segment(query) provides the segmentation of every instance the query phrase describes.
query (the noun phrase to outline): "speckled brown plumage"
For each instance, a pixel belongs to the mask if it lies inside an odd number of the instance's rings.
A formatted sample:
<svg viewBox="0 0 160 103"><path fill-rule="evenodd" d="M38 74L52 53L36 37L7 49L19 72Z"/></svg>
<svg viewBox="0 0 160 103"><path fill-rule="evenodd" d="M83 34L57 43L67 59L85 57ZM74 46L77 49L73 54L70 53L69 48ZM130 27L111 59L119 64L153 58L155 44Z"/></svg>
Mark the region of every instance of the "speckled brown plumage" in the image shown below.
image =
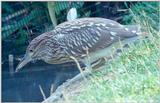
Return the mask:
<svg viewBox="0 0 160 103"><path fill-rule="evenodd" d="M26 51L26 55L30 57L30 61L39 59L43 60L48 63L55 64L59 64L67 62L74 61L68 56L72 56L74 57L78 60L80 61L86 58L86 50L90 53L95 53L110 46L111 45L119 41L119 40L123 40L131 38L137 36L139 33L139 27L134 25L132 26L125 26L118 23L112 20L100 18L80 18L82 19L78 19L71 21L65 22L61 24L60 24L53 30L49 32L44 33L41 35L32 40L28 47Z"/></svg>

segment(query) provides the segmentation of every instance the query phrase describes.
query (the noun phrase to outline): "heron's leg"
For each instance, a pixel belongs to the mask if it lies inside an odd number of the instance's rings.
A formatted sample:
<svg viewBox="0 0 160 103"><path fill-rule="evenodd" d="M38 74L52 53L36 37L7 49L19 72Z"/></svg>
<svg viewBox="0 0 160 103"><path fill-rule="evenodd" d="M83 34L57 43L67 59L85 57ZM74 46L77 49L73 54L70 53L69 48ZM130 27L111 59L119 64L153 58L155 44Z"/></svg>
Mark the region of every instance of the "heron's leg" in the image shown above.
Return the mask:
<svg viewBox="0 0 160 103"><path fill-rule="evenodd" d="M67 86L74 83L75 81L82 80L84 78L85 81L87 82L87 81L86 77L90 75L91 75L93 70L91 70L99 67L103 65L104 63L105 65L106 60L105 62L105 58L101 58L100 60L95 63L97 64L92 64L92 66L89 60L87 64L85 61L86 65L85 63L86 66L84 70L83 69L82 73L79 74L74 77L67 82L69 83L65 86Z"/></svg>
<svg viewBox="0 0 160 103"><path fill-rule="evenodd" d="M118 49L114 51L111 55L101 58L95 62L91 63L93 64L91 65L93 70L97 70L98 68L102 66L107 62L112 59L118 56L120 56L120 55L122 51L121 49Z"/></svg>
<svg viewBox="0 0 160 103"><path fill-rule="evenodd" d="M92 69L91 62L88 49L86 49L86 56L85 61L82 62L86 65L86 66L85 70L89 72L90 73L92 73L93 70Z"/></svg>
<svg viewBox="0 0 160 103"><path fill-rule="evenodd" d="M92 67L90 62L88 60L86 64L85 63L86 66L85 71L89 71L87 72L92 73Z"/></svg>
<svg viewBox="0 0 160 103"><path fill-rule="evenodd" d="M91 64L90 59L90 58L91 57L87 56L84 62L83 60L83 62L86 66L84 70L82 70L82 68L80 66L78 61L73 57L70 57L76 62L78 69L79 67L80 72L81 73L77 75L68 81L69 84L71 84L76 81L81 80L83 77L85 81L87 79L85 78L91 74L93 70L95 70L103 65L109 60L113 59L114 58L120 54L121 54L122 50L123 49L115 49L115 51L113 51L112 55L101 58L94 63Z"/></svg>
<svg viewBox="0 0 160 103"><path fill-rule="evenodd" d="M90 57L87 57L85 62L83 63L87 66L86 67L83 71L82 68L81 69L80 65L78 61L75 57L71 56L69 57L74 60L80 72L81 73L77 75L71 79L67 82L66 81L66 86L70 86L68 85L72 84L77 81L82 79L82 78L87 82L86 76L87 77L90 73L91 75L92 69L91 64L89 58Z"/></svg>

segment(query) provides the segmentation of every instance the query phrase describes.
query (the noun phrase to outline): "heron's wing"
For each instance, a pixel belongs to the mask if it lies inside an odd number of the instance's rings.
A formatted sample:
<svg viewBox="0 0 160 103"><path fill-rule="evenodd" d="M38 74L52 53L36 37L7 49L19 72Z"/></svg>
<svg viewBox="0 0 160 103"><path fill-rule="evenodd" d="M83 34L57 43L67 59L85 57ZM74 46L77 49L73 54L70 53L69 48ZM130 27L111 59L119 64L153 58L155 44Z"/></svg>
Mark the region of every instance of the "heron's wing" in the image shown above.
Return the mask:
<svg viewBox="0 0 160 103"><path fill-rule="evenodd" d="M55 37L58 41L60 45L61 43L62 48L64 48L69 55L80 56L81 56L84 54L86 54L86 51L91 52L89 53L95 52L101 49L103 49L120 40L126 39L132 37L137 36L137 30L132 28L129 26L124 26L114 21L106 19L102 19L96 18L95 20L93 19L81 19L81 22L79 19L75 21L69 22L63 23L65 24L61 24L55 29L57 30L57 34Z"/></svg>

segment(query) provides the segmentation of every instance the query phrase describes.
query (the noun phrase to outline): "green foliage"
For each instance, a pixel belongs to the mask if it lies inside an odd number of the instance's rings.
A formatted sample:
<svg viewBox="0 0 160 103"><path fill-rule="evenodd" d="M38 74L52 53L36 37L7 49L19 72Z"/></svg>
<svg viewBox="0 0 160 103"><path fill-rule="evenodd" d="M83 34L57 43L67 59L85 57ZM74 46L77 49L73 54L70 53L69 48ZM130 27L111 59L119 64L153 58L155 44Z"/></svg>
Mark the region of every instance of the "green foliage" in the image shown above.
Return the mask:
<svg viewBox="0 0 160 103"><path fill-rule="evenodd" d="M17 46L22 45L20 44L25 44L26 40L27 42L28 35L27 37L27 32L25 30L21 29L20 29L18 33L18 36L15 41L14 45Z"/></svg>
<svg viewBox="0 0 160 103"><path fill-rule="evenodd" d="M4 13L11 13L14 11L8 3L4 2L2 2L2 8ZM7 15L8 14L6 14L6 15ZM4 16L5 16L5 15L4 14Z"/></svg>
<svg viewBox="0 0 160 103"><path fill-rule="evenodd" d="M65 10L69 8L70 8L70 6L69 2L65 1L66 2L55 2L55 4L54 8L57 15L59 15L61 11ZM79 2L77 5L77 2L73 2L72 8L73 7L74 7L78 9L82 7L84 3L85 2Z"/></svg>
<svg viewBox="0 0 160 103"><path fill-rule="evenodd" d="M125 15L123 19L124 23L128 24L133 23L141 23L141 20L142 22L144 18L148 21L150 21L150 24L154 27L152 28L156 28L158 31L159 19L160 19L159 16L160 10L159 6L159 2L155 2L157 1L153 2L139 2L134 5L133 6L130 10L129 13L130 11L130 15ZM138 18L140 20L137 20L137 16Z"/></svg>
<svg viewBox="0 0 160 103"><path fill-rule="evenodd" d="M51 23L51 21L47 18L48 14L46 3L47 2L2 2L2 35L1 33L2 39L3 48L2 51L2 55L3 61L7 61L9 53L10 54L14 54L15 56L23 54L25 51L29 41L28 39L32 39L38 35L44 32L44 29L47 28L46 24L50 25Z"/></svg>
<svg viewBox="0 0 160 103"><path fill-rule="evenodd" d="M11 25L8 25L4 27L2 27L2 39L4 39L14 32L18 29L19 29L25 25L26 25L33 19L38 16L39 16L40 12L40 11L35 10L33 11L29 14L29 15L25 17L21 20L18 21L18 22Z"/></svg>

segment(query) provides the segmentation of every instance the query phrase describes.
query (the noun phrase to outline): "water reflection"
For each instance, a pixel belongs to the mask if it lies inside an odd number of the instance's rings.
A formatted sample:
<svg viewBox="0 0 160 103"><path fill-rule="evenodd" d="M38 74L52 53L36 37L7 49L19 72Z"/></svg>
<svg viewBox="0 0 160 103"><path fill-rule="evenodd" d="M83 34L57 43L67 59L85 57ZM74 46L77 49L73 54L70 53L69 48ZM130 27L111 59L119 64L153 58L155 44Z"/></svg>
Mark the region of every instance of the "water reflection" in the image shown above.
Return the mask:
<svg viewBox="0 0 160 103"><path fill-rule="evenodd" d="M39 88L39 86L40 84L44 92L47 97L50 95L50 90L52 83L54 86L54 90L61 84L68 79L73 77L74 76L79 73L78 69L76 67L73 63L69 64L61 65L50 65L45 63L41 61L34 63L30 63L23 68L20 72L13 75L10 75L7 65L8 64L4 64L2 68L2 79L2 101L5 102L39 102L43 100L43 98ZM18 63L15 63L15 67L17 64Z"/></svg>

